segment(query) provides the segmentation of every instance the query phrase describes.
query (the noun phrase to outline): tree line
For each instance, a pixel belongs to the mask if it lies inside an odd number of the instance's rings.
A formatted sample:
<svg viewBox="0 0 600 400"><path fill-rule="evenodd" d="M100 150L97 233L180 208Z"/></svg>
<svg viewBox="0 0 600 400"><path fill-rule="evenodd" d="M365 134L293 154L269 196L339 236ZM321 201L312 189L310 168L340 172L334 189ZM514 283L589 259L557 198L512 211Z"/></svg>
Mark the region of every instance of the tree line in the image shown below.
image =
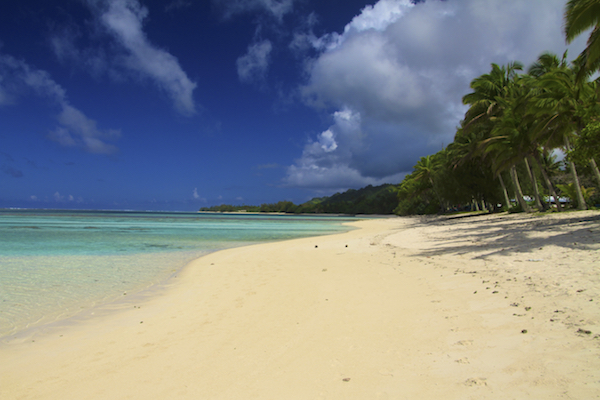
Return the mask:
<svg viewBox="0 0 600 400"><path fill-rule="evenodd" d="M468 108L455 134L453 142L439 152L421 158L400 184L364 188L315 199L299 205L286 201L258 206L238 206L224 205L201 209L201 211L240 211L302 213L383 214L395 213L401 215L435 213L459 210L475 210L544 211L552 208L561 211L566 207L586 209L592 206L600 207L600 172L596 161L600 156L600 78L590 79L600 68L600 0L568 0L565 10L565 36L568 43L592 27L586 48L574 61L567 61L567 52L560 57L551 53L544 53L526 69L519 61L503 65L492 64L489 72L474 79L470 84L472 91L461 99ZM559 162L557 157L562 151L564 159Z"/></svg>
<svg viewBox="0 0 600 400"><path fill-rule="evenodd" d="M398 204L397 189L397 185L386 184L378 186L368 186L359 190L352 189L326 197L314 198L307 202L297 205L290 201L282 201L275 203L266 203L259 206L239 205L230 205L224 204L216 206L201 208L200 211L205 212L268 212L291 213L298 214L305 213L322 214L320 213L353 215L358 214L392 214Z"/></svg>
<svg viewBox="0 0 600 400"><path fill-rule="evenodd" d="M492 63L491 71L476 78L470 84L472 92L462 98L464 104L469 106L451 144L436 154L422 157L398 187L399 204L395 211L400 214L428 213L467 208L496 210L500 208L517 211L547 210L551 207L562 210L561 198L569 198L569 206L584 209L600 202L600 173L595 159L600 155L600 116L598 79L588 79L600 66L600 0L570 0L565 9L565 34L568 42L589 28L593 28L586 48L573 62L568 62L566 52L561 58L551 53L543 53L525 72L522 63L514 62L502 66ZM561 150L565 155L563 162L557 162L555 150Z"/></svg>

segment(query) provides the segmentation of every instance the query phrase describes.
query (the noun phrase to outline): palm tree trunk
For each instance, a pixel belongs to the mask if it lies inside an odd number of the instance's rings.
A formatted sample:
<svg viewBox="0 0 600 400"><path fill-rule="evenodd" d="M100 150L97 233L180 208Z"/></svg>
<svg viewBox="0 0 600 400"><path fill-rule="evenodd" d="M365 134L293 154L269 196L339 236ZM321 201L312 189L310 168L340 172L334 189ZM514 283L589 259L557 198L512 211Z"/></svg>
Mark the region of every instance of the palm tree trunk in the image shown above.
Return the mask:
<svg viewBox="0 0 600 400"><path fill-rule="evenodd" d="M579 179L577 173L576 169L575 164L571 161L566 160L571 172L576 193L578 206L579 210L586 210L587 206L583 196ZM568 153L572 150L567 135L564 136L565 147Z"/></svg>
<svg viewBox="0 0 600 400"><path fill-rule="evenodd" d="M550 196L554 197L557 207L558 212L562 211L562 207L560 203L559 199L554 188L550 179L546 171L539 158L539 154L535 153L537 154L534 154L534 159L539 167L546 185L548 188Z"/></svg>
<svg viewBox="0 0 600 400"><path fill-rule="evenodd" d="M544 207L541 201L541 197L539 191L539 190L535 176L532 169L531 168L528 161L528 157L524 157L524 162L531 181L534 193L535 199L535 204L539 211L544 211Z"/></svg>
<svg viewBox="0 0 600 400"><path fill-rule="evenodd" d="M507 190L502 177L500 172L497 176L500 182L503 192L506 207L507 211L510 207L510 201Z"/></svg>
<svg viewBox="0 0 600 400"><path fill-rule="evenodd" d="M523 211L527 212L531 212L531 211L528 205L525 201L523 197L524 196L521 187L519 183L518 177L515 165L511 165L510 170L509 169L512 182L515 189L515 193L517 200Z"/></svg>
<svg viewBox="0 0 600 400"><path fill-rule="evenodd" d="M592 168L594 174L597 180L599 185L600 185L600 172L594 158L590 158L590 164Z"/></svg>

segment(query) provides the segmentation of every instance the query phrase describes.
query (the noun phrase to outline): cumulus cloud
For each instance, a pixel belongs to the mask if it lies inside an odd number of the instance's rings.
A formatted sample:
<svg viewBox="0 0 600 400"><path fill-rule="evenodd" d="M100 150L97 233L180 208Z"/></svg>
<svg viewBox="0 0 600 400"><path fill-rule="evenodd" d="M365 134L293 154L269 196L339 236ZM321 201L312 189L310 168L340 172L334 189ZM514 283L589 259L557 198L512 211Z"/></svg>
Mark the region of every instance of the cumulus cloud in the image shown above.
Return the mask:
<svg viewBox="0 0 600 400"><path fill-rule="evenodd" d="M195 113L195 104L193 98L193 94L196 84L189 79L179 64L177 59L168 52L153 45L149 42L142 28L142 22L148 15L148 9L144 7L136 0L88 0L99 11L99 19L108 32L125 51L124 65L131 70L138 73L142 76L150 79L171 97L177 110L182 114L191 115Z"/></svg>
<svg viewBox="0 0 600 400"><path fill-rule="evenodd" d="M472 79L489 71L491 62L502 64L516 60L530 64L545 50L562 54L566 48L562 30L562 14L566 0L536 0L513 2L486 0L429 1L415 5L409 0L381 0L372 6L368 6L347 25L342 33L329 33L317 38L310 32L294 39L295 48L300 49L299 42L309 43L319 53L307 63L308 79L301 89L304 101L311 106L331 112L333 125L306 144L300 158L288 170L286 185L313 188L339 188L342 181L346 188L399 180L412 169L419 157L436 152L451 141L465 110L460 98L470 91L469 84ZM584 39L574 45L573 57L583 48Z"/></svg>
<svg viewBox="0 0 600 400"><path fill-rule="evenodd" d="M226 18L229 18L237 14L260 11L265 12L281 22L284 16L293 10L293 4L294 0L213 0L213 4L221 10Z"/></svg>
<svg viewBox="0 0 600 400"><path fill-rule="evenodd" d="M178 59L167 51L152 44L148 39L143 29L143 23L149 14L148 9L140 4L139 0L86 0L92 12L95 24L91 32L81 30L71 26L57 30L50 41L53 50L58 59L63 62L74 62L82 66L93 75L97 77L105 73L117 79L125 79L129 76L149 80L172 99L174 108L180 113L187 116L195 114L197 108L192 95L197 85L190 79L180 66ZM182 1L173 1L166 6L171 10L187 6L190 2ZM90 39L92 45L82 48L76 44L86 38ZM105 42L106 37L110 38L110 44Z"/></svg>
<svg viewBox="0 0 600 400"><path fill-rule="evenodd" d="M48 138L66 147L78 147L88 152L102 154L110 154L117 151L117 147L107 142L118 139L121 131L115 130L102 130L97 127L97 122L89 118L82 112L71 105L67 99L65 90L51 78L47 72L33 68L24 62L6 54L0 54L0 92L8 92L13 100L28 93L32 92L39 96L50 100L57 105L61 110L57 117L59 125L55 130L49 133Z"/></svg>
<svg viewBox="0 0 600 400"><path fill-rule="evenodd" d="M272 50L272 44L268 39L249 46L246 54L237 59L237 70L239 78L242 82L249 83L264 80L269 67L269 57Z"/></svg>
<svg viewBox="0 0 600 400"><path fill-rule="evenodd" d="M371 137L363 131L364 122L360 114L347 108L333 113L334 124L330 128L318 135L316 140L308 143L304 148L301 158L293 165L288 168L288 174L286 182L287 186L306 187L322 190L338 191L352 187L374 184L392 183L399 180L401 176L396 174L395 170L402 169L397 166L398 161L388 165L388 160L381 160L386 165L381 165L370 157L377 157L376 153L382 150L377 144L377 138ZM362 174L361 170L372 172L371 174Z"/></svg>

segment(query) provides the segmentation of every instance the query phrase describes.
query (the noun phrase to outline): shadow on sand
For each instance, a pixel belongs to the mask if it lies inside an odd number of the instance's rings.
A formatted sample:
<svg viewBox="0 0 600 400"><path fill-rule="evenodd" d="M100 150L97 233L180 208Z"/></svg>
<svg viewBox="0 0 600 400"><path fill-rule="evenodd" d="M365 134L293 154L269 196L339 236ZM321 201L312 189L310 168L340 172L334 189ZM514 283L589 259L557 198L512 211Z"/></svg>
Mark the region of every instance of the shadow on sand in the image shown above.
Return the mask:
<svg viewBox="0 0 600 400"><path fill-rule="evenodd" d="M433 242L429 249L417 251L416 256L427 257L452 254L459 255L473 253L473 259L484 259L493 255L507 255L517 253L525 253L542 248L550 244L570 249L587 250L597 251L597 246L600 242L600 212L571 212L560 215L513 214L452 216L423 217L413 227L436 226L449 226L449 231L428 236ZM600 253L598 259L600 264Z"/></svg>

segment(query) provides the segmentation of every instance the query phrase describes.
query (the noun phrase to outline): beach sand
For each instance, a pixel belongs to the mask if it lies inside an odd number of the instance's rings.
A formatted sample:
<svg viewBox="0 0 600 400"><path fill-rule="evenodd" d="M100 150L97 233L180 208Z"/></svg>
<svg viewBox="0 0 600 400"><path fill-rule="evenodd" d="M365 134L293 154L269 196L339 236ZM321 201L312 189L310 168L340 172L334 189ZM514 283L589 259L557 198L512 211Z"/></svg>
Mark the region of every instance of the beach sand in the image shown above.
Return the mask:
<svg viewBox="0 0 600 400"><path fill-rule="evenodd" d="M587 211L544 215L507 214L460 217L422 217L377 219L354 223L359 229L342 234L251 246L214 253L192 262L158 294L139 296L96 310L95 314L0 342L0 399L592 399L600 396L600 212Z"/></svg>

